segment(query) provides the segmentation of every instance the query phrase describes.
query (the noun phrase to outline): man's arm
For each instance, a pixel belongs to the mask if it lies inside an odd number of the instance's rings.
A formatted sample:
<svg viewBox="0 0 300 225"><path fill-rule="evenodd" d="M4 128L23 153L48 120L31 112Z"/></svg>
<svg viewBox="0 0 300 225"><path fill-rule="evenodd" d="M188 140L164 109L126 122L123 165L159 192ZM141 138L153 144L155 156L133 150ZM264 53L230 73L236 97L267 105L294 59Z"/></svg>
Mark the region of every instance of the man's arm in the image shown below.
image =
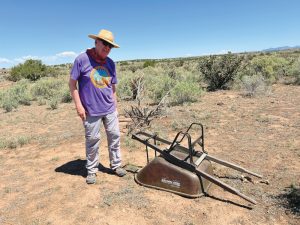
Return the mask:
<svg viewBox="0 0 300 225"><path fill-rule="evenodd" d="M116 109L117 113L118 111L117 96L116 91L116 85L114 84L112 84L113 95L115 103Z"/></svg>
<svg viewBox="0 0 300 225"><path fill-rule="evenodd" d="M86 120L86 113L84 107L83 107L80 99L79 94L77 87L77 81L70 78L69 82L69 86L72 97L75 103L75 108L76 106L77 113L80 117L82 120Z"/></svg>

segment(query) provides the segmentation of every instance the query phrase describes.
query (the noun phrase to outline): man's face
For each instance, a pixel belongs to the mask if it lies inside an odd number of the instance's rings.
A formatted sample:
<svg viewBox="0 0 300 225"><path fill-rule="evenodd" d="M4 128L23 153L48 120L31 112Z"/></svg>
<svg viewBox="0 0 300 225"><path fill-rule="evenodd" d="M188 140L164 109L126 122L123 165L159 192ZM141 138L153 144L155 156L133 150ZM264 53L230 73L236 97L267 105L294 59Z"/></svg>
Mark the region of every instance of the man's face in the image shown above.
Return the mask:
<svg viewBox="0 0 300 225"><path fill-rule="evenodd" d="M100 39L96 39L95 44L96 52L98 56L102 59L105 59L108 55L109 54L111 49L113 46L109 43L105 41Z"/></svg>

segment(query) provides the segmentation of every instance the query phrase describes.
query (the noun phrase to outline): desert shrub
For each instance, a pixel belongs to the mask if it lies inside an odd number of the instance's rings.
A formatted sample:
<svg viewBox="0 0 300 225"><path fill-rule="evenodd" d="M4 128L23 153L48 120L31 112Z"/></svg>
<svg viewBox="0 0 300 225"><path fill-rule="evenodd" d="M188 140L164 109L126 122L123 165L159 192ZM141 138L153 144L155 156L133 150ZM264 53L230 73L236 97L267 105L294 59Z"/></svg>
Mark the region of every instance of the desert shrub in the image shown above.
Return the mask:
<svg viewBox="0 0 300 225"><path fill-rule="evenodd" d="M17 139L17 143L21 146L22 146L29 143L31 139L31 137L25 136L19 136Z"/></svg>
<svg viewBox="0 0 300 225"><path fill-rule="evenodd" d="M170 104L173 105L178 105L189 102L196 102L199 98L202 92L202 91L196 83L189 81L184 81L177 83L174 88L170 91Z"/></svg>
<svg viewBox="0 0 300 225"><path fill-rule="evenodd" d="M289 70L289 74L293 77L294 77L294 84L299 85L300 85L300 56L291 66Z"/></svg>
<svg viewBox="0 0 300 225"><path fill-rule="evenodd" d="M35 83L32 88L32 95L36 98L44 98L48 100L52 99L53 96L56 96L61 94L61 92L60 92L64 84L64 82L62 82L62 80L51 78L44 78Z"/></svg>
<svg viewBox="0 0 300 225"><path fill-rule="evenodd" d="M27 60L22 64L17 65L12 68L9 76L8 77L9 80L14 81L18 81L22 79L28 79L32 81L35 81L43 77L56 77L62 74L65 74L66 70L65 68L61 69L62 68L56 68L44 65L41 60L36 60L31 59Z"/></svg>
<svg viewBox="0 0 300 225"><path fill-rule="evenodd" d="M155 61L153 60L146 60L143 65L143 68L150 67L155 67Z"/></svg>
<svg viewBox="0 0 300 225"><path fill-rule="evenodd" d="M26 60L23 64L20 64L12 68L11 71L9 78L9 80L16 81L20 80L24 78L34 81L39 79L47 75L47 66L43 64L42 64L41 60L37 60L29 59L30 60Z"/></svg>
<svg viewBox="0 0 300 225"><path fill-rule="evenodd" d="M15 85L6 91L5 92L1 92L0 96L0 104L3 109L7 112L9 112L18 107L18 105L29 105L31 104L32 96L30 92L30 84L27 80L22 80L18 82Z"/></svg>
<svg viewBox="0 0 300 225"><path fill-rule="evenodd" d="M19 137L8 138L10 139L0 138L0 149L4 149L7 148L11 149L15 149L19 146L21 147L26 144L30 143L32 137L28 136L17 136Z"/></svg>
<svg viewBox="0 0 300 225"><path fill-rule="evenodd" d="M117 74L120 74L120 72L124 72L125 71L134 73L135 72L138 70L143 69L143 62L127 61L125 62L118 63L116 64Z"/></svg>
<svg viewBox="0 0 300 225"><path fill-rule="evenodd" d="M288 61L285 59L281 57L274 55L264 55L262 56L257 56L253 58L250 62L251 67L253 67L256 72L257 73L261 73L265 80L271 83L273 83L279 79L280 77L285 76L287 75L288 65Z"/></svg>
<svg viewBox="0 0 300 225"><path fill-rule="evenodd" d="M57 105L61 102L66 103L71 102L72 98L70 94L68 86L64 79L52 78L43 78L35 82L31 82L25 79L19 81L9 89L4 92L0 92L0 105L7 113L18 107L18 105L31 105L31 101L38 101L38 105L45 105L49 101L58 101ZM49 106L52 108L57 108L53 107Z"/></svg>
<svg viewBox="0 0 300 225"><path fill-rule="evenodd" d="M160 75L147 77L148 79L145 85L146 85L146 90L148 95L153 102L157 103L173 88L176 83L176 81L168 76L163 74Z"/></svg>
<svg viewBox="0 0 300 225"><path fill-rule="evenodd" d="M126 61L121 61L120 64L120 66L126 66L130 64Z"/></svg>
<svg viewBox="0 0 300 225"><path fill-rule="evenodd" d="M64 103L68 103L72 102L72 98L69 88L66 88L62 90L61 102Z"/></svg>
<svg viewBox="0 0 300 225"><path fill-rule="evenodd" d="M198 71L186 70L182 67L178 67L180 68L174 68L167 70L166 69L166 74L171 78L177 81L189 80L194 81L199 83L202 79L201 80L202 74Z"/></svg>
<svg viewBox="0 0 300 225"><path fill-rule="evenodd" d="M120 74L119 79L117 87L117 94L118 98L124 100L128 99L132 99L132 94L131 79L132 75L133 77L133 72L129 71L125 71L121 73Z"/></svg>
<svg viewBox="0 0 300 225"><path fill-rule="evenodd" d="M133 100L137 100L139 104L144 97L145 91L145 75L143 71L141 70L140 70L136 72L132 78L131 76L130 83L131 87L132 97Z"/></svg>
<svg viewBox="0 0 300 225"><path fill-rule="evenodd" d="M220 56L213 55L213 56L206 57L201 60L199 64L199 69L204 76L205 79L208 84L208 90L213 91L220 89L228 89L228 85L230 81L233 81L240 67L242 59L244 59L240 56L229 53L228 54Z"/></svg>
<svg viewBox="0 0 300 225"><path fill-rule="evenodd" d="M177 79L178 78L178 74L176 70L174 69L172 69L167 72L167 73L169 77L173 79Z"/></svg>
<svg viewBox="0 0 300 225"><path fill-rule="evenodd" d="M182 59L178 60L177 60L174 62L176 67L182 67L184 64L184 60Z"/></svg>
<svg viewBox="0 0 300 225"><path fill-rule="evenodd" d="M300 85L300 75L297 75L296 79L295 80L294 84L299 85Z"/></svg>
<svg viewBox="0 0 300 225"><path fill-rule="evenodd" d="M50 99L49 103L50 109L52 109L53 110L58 108L58 105L59 101L57 97L54 97Z"/></svg>
<svg viewBox="0 0 300 225"><path fill-rule="evenodd" d="M37 103L40 107L42 105L46 105L47 104L47 100L41 97L38 97L37 99Z"/></svg>
<svg viewBox="0 0 300 225"><path fill-rule="evenodd" d="M35 83L32 87L31 91L33 96L34 96L35 100L37 100L39 105L45 105L47 102L50 107L50 109L57 109L60 102L63 103L67 103L72 101L72 98L67 83L64 79L50 78L43 78Z"/></svg>
<svg viewBox="0 0 300 225"><path fill-rule="evenodd" d="M140 98L144 87L144 74L143 70L138 70L138 71L134 73L130 71L122 72L120 78L119 77L119 82L117 90L117 94L118 98L125 100L135 100L138 98Z"/></svg>
<svg viewBox="0 0 300 225"><path fill-rule="evenodd" d="M237 74L234 81L234 85L235 89L242 91L242 95L248 97L253 97L257 95L260 95L269 93L270 89L270 85L271 83L261 72L256 70L254 66L250 63L249 63L241 69Z"/></svg>
<svg viewBox="0 0 300 225"><path fill-rule="evenodd" d="M242 85L243 95L248 97L252 97L259 94L265 93L267 85L266 84L264 80L264 77L260 74L256 74L252 76L243 76L241 80Z"/></svg>
<svg viewBox="0 0 300 225"><path fill-rule="evenodd" d="M47 66L46 69L46 76L49 77L55 77L66 76L64 75L69 74L69 69L65 68L67 67L60 68L62 67L57 67Z"/></svg>
<svg viewBox="0 0 300 225"><path fill-rule="evenodd" d="M15 108L17 108L19 104L18 103L17 101L13 100L13 101L9 98L4 98L4 99L1 104L1 106L6 112L10 112Z"/></svg>

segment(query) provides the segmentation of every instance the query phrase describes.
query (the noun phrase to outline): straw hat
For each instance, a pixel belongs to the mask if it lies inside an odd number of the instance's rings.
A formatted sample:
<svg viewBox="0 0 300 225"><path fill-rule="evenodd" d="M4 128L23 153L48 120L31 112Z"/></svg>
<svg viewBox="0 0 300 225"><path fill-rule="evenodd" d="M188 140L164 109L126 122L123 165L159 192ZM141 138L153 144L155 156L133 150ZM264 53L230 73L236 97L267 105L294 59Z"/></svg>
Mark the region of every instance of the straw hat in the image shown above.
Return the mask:
<svg viewBox="0 0 300 225"><path fill-rule="evenodd" d="M112 32L104 29L103 29L97 34L99 35L95 35L91 34L87 36L89 37L96 40L96 39L100 39L104 40L109 43L113 45L116 49L117 48L121 47L114 42L114 37Z"/></svg>

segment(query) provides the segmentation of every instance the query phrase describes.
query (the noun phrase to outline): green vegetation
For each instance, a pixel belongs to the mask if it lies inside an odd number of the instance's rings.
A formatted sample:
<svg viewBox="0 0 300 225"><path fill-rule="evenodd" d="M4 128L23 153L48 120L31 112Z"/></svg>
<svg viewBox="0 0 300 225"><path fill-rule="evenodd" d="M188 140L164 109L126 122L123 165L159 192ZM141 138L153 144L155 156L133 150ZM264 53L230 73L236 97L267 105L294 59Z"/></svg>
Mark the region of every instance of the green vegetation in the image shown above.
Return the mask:
<svg viewBox="0 0 300 225"><path fill-rule="evenodd" d="M236 54L230 53L222 55L214 55L198 57L152 60L136 60L117 62L117 71L119 82L117 90L119 99L124 101L131 100L137 101L140 104L158 104L164 97L166 105L173 106L198 101L205 91L216 91L220 89L236 89L241 91L244 96L251 97L268 93L271 85L277 82L282 82L287 84L300 85L300 51L290 50L268 53L259 52L255 53L244 53ZM9 112L15 109L20 105L31 105L34 101L39 105L48 105L49 110L58 108L60 103L68 103L72 101L68 86L69 71L72 65L70 64L51 66L43 65L41 61L37 60L28 60L23 64L13 67L5 78L16 82L11 88L5 90L0 90L0 107Z"/></svg>
<svg viewBox="0 0 300 225"><path fill-rule="evenodd" d="M5 91L0 92L0 106L7 112L9 112L18 107L18 105L30 105L30 101L32 100L32 97L29 91L29 81L25 80L21 80L15 85L11 87L8 91L4 92Z"/></svg>
<svg viewBox="0 0 300 225"><path fill-rule="evenodd" d="M27 144L31 141L32 137L24 136L19 136L14 138L6 139L0 138L0 149L4 149L6 148L11 149L15 149L20 146L21 147L26 144Z"/></svg>
<svg viewBox="0 0 300 225"><path fill-rule="evenodd" d="M144 68L151 66L149 67L155 67L155 61L153 60L146 60L143 65L143 69Z"/></svg>
<svg viewBox="0 0 300 225"><path fill-rule="evenodd" d="M37 80L33 81L30 76L24 76L28 78L16 81L12 87L8 89L4 90L0 90L0 107L4 109L7 113L15 109L20 105L26 105L28 106L32 104L32 102L37 101L38 105L43 105L48 104L50 109L56 109L61 101L62 102L66 103L72 100L71 96L69 92L68 83L68 70L60 68L51 68L46 71L56 71L52 74L56 74L58 76L47 77L43 77ZM22 74L26 74L27 68L25 71L21 70ZM27 63L25 69L28 65ZM63 74L63 76L58 74Z"/></svg>
<svg viewBox="0 0 300 225"><path fill-rule="evenodd" d="M243 59L241 56L232 54L233 53L227 53L229 54L219 56L215 56L215 55L203 58L204 59L200 61L199 65L199 69L204 76L205 79L208 83L208 89L212 91L214 91L220 89L228 89L228 82L233 81L238 71L238 70L242 64L241 63Z"/></svg>
<svg viewBox="0 0 300 225"><path fill-rule="evenodd" d="M20 64L16 66L11 69L10 76L8 76L8 79L12 81L18 81L22 79L28 79L32 81L35 81L43 77L48 76L56 76L55 71L55 70L43 64L41 60L36 60L30 59L21 64Z"/></svg>
<svg viewBox="0 0 300 225"><path fill-rule="evenodd" d="M194 102L198 101L199 98L202 93L202 91L196 83L189 81L184 81L177 83L174 88L173 87L170 93L171 99L171 105L180 105L184 103Z"/></svg>

